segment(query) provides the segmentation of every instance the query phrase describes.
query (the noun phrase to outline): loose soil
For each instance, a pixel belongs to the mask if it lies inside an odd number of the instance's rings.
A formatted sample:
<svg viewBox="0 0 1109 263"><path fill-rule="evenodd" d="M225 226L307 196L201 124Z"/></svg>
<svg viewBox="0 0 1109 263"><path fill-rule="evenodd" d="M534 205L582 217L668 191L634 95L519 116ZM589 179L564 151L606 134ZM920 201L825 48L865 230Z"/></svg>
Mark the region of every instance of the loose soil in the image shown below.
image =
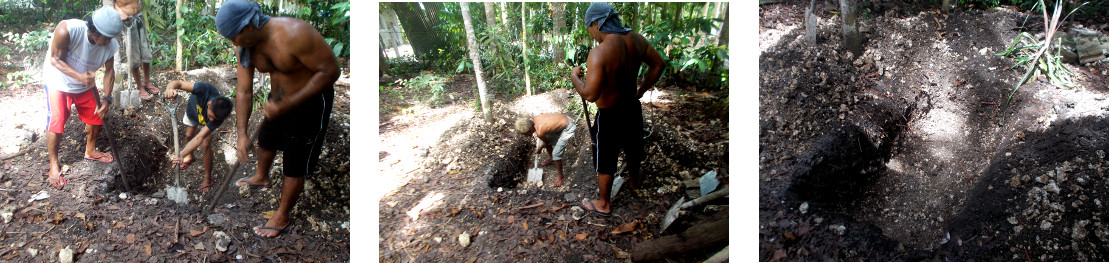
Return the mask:
<svg viewBox="0 0 1109 263"><path fill-rule="evenodd" d="M860 19L865 52L852 55L840 48L840 19L829 11L839 8L831 2L817 1L818 44L805 42L803 16L809 1L787 1L760 6L759 243L760 261L893 261L897 260L958 261L1109 261L1109 220L1102 213L1105 194L1095 190L1107 186L1105 158L1109 83L1103 62L1087 65L1069 65L1080 88L1052 87L1043 77L1021 87L1006 107L1006 98L1025 69L1012 67L1014 59L993 55L1004 50L1016 35L1027 14L1012 9L960 10L944 14L930 7L883 3L865 8L871 16ZM1104 24L1075 25L1068 20L1068 25L1105 30ZM1031 22L1025 28L1042 30L1042 23ZM1042 21L1041 17L1033 15L1028 21Z"/></svg>
<svg viewBox="0 0 1109 263"><path fill-rule="evenodd" d="M76 261L226 261L230 260L331 262L349 260L349 166L349 85L345 75L336 86L335 104L320 160L320 170L309 177L293 214L293 226L282 236L272 239L257 237L250 228L263 224L276 208L282 182L280 156L271 173L271 187L252 190L231 185L232 180L255 173L256 162L252 160L237 174L230 175L228 160L234 159L234 115L219 129L212 145L214 152L213 176L219 184L205 194L196 190L203 177L202 151L195 152L196 162L184 170L176 171L167 159L173 151L173 134L167 110L155 100L143 102L137 109L113 109L98 137L96 149L112 153L117 160L110 164L83 159L85 133L83 123L73 114L66 123L65 134L58 152L68 183L62 190L50 187L45 177L48 171L44 132L46 115L45 94L41 81L0 91L0 106L5 113L0 118L0 157L4 165L0 169L0 212L5 216L0 232L0 260L30 262L59 261L59 251L66 248L73 249ZM169 80L205 81L215 84L222 94L230 94L234 83L234 70L229 68L197 69L186 73L160 72L151 75L152 81L162 89ZM165 197L165 188L174 184L175 172L180 172L181 187L188 189L188 204L177 204ZM204 210L221 187L229 187L214 210ZM171 119L180 122L186 98L178 98L177 115ZM183 124L178 124L181 148L187 143ZM39 192L50 194L47 199L29 201ZM253 114L252 122L260 121L261 114Z"/></svg>
<svg viewBox="0 0 1109 263"><path fill-rule="evenodd" d="M644 164L645 183L639 190L622 189L614 200L612 218L588 214L579 207L582 198L596 198L597 180L591 159L586 121L577 115L577 130L564 155L566 182L562 187L551 187L558 173L553 165L543 167L543 184L527 184L524 177L533 164L534 140L515 133L512 126L517 117L549 112L577 112L581 107L578 96L571 89L561 89L528 96L509 96L492 101L492 121L486 121L471 103L475 98L472 76L454 76L445 87L446 93L458 99L441 107L432 107L423 102L400 100L414 97L412 89L399 88L382 94L381 107L390 111L382 113L380 126L379 181L384 189L380 201L380 260L384 262L431 262L438 261L481 262L524 261L612 262L627 261L635 245L661 236L679 233L695 225L728 218L727 198L691 209L663 233L659 233L663 216L672 204L688 192L682 180L693 180L710 171L722 174L722 187L728 184L727 92L695 92L690 89L667 86L643 98L644 124L650 131L646 140L647 158ZM673 255L670 260L703 260L723 249L726 244L718 244L682 255ZM613 233L622 226L632 230L624 233ZM468 237L468 245L459 237ZM549 158L543 153L539 161ZM383 85L391 81L385 76Z"/></svg>

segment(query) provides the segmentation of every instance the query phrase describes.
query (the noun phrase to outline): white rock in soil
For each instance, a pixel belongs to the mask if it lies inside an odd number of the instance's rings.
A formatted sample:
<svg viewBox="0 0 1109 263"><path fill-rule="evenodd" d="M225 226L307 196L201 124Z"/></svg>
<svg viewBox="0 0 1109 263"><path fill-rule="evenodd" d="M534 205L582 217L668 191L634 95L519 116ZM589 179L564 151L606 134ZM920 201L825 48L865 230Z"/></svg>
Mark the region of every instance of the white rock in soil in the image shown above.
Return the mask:
<svg viewBox="0 0 1109 263"><path fill-rule="evenodd" d="M800 213L803 215L807 213L809 206L808 202L805 202L801 204L799 208Z"/></svg>
<svg viewBox="0 0 1109 263"><path fill-rule="evenodd" d="M38 249L30 248L28 248L27 251L33 257L37 256L37 255L39 251Z"/></svg>
<svg viewBox="0 0 1109 263"><path fill-rule="evenodd" d="M582 219L584 216L584 209L579 206L575 206L571 207L571 218L576 221Z"/></svg>
<svg viewBox="0 0 1109 263"><path fill-rule="evenodd" d="M1060 188L1056 185L1054 181L1051 181L1044 189L1050 192L1052 192L1056 194L1059 194L1060 192Z"/></svg>
<svg viewBox="0 0 1109 263"><path fill-rule="evenodd" d="M1014 216L1012 216L1008 218L1008 222L1014 225L1015 225L1019 223L1016 217Z"/></svg>
<svg viewBox="0 0 1109 263"><path fill-rule="evenodd" d="M440 237L434 237L433 240L434 241L437 243L441 243L442 242L442 238Z"/></svg>
<svg viewBox="0 0 1109 263"><path fill-rule="evenodd" d="M832 225L828 227L830 228L829 229L833 231L838 235L843 235L845 234L847 229L845 226L841 225Z"/></svg>
<svg viewBox="0 0 1109 263"><path fill-rule="evenodd" d="M463 233L459 235L458 240L459 242L464 248L469 246L471 242L470 237L471 237L469 233L467 232L463 232Z"/></svg>
<svg viewBox="0 0 1109 263"><path fill-rule="evenodd" d="M1042 220L1041 224L1040 226L1041 230L1047 230L1051 229L1052 225L1048 220Z"/></svg>
<svg viewBox="0 0 1109 263"><path fill-rule="evenodd" d="M231 240L230 236L228 236L225 232L221 231L214 231L213 236L215 239L214 246L218 252L225 252L228 250Z"/></svg>
<svg viewBox="0 0 1109 263"><path fill-rule="evenodd" d="M72 263L73 261L74 251L68 246L65 248L60 250L59 253L59 262L64 263Z"/></svg>
<svg viewBox="0 0 1109 263"><path fill-rule="evenodd" d="M126 199L128 198L128 194L126 193L120 193L119 198L122 199Z"/></svg>

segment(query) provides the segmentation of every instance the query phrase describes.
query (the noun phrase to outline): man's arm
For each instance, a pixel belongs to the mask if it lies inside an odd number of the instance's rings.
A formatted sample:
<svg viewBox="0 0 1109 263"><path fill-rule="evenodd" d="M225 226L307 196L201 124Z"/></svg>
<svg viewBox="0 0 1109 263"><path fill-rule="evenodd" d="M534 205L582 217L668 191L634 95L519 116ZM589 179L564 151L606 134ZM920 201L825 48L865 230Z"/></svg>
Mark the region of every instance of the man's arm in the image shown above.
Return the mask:
<svg viewBox="0 0 1109 263"><path fill-rule="evenodd" d="M191 93L194 91L194 83L186 81L175 80L166 85L166 89L164 93L165 98L174 99L176 98L176 90L180 90Z"/></svg>
<svg viewBox="0 0 1109 263"><path fill-rule="evenodd" d="M255 68L251 66L244 68L236 61L237 82L235 103L237 140L237 154L240 162L246 162L246 153L249 147L248 124L252 109L253 85L253 80Z"/></svg>
<svg viewBox="0 0 1109 263"><path fill-rule="evenodd" d="M103 84L105 93L101 93L109 97L112 93L114 86L114 57L110 57L104 64L105 69L104 82ZM107 115L107 108L114 102L106 100L104 97L100 97L101 102L95 111L96 114L103 118Z"/></svg>
<svg viewBox="0 0 1109 263"><path fill-rule="evenodd" d="M591 50L587 60L587 64L592 73L587 75L585 80L581 80L581 67L576 67L572 70L571 79L577 92L586 100L590 102L596 102L600 96L600 88L603 82L603 76L608 73L603 63L604 55L608 48L607 45L602 44Z"/></svg>
<svg viewBox="0 0 1109 263"><path fill-rule="evenodd" d="M51 56L50 59L50 63L62 73L70 77L79 80L86 86L95 87L95 72L91 71L83 73L78 72L65 62L64 58L68 56L68 47L70 43L70 37L66 23L64 21L59 23L55 30L53 38L50 47Z"/></svg>
<svg viewBox="0 0 1109 263"><path fill-rule="evenodd" d="M175 154L173 160L178 160L183 159L186 153L190 153L195 150L200 146L203 141L209 139L213 134L210 129L206 126L202 126L198 132L196 136L185 145L181 152Z"/></svg>
<svg viewBox="0 0 1109 263"><path fill-rule="evenodd" d="M294 56L310 71L314 72L306 84L294 94L282 94L280 101L271 100L265 106L265 113L268 118L280 116L299 105L312 96L322 93L324 89L335 82L341 74L337 59L321 36L305 23L296 27L297 34L289 37L298 41L291 43Z"/></svg>
<svg viewBox="0 0 1109 263"><path fill-rule="evenodd" d="M644 94L654 86L660 77L665 62L659 54L642 35L636 34L636 41L641 41L647 47L644 63L648 65L648 70L645 76L642 84L637 92L637 98L641 98Z"/></svg>

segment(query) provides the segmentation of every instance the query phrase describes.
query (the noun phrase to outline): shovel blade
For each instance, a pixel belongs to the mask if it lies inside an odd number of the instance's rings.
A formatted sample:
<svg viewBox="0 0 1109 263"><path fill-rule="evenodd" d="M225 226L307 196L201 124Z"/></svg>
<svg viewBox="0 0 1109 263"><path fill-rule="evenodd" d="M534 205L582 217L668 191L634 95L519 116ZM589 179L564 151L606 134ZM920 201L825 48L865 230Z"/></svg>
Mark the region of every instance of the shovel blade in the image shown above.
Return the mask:
<svg viewBox="0 0 1109 263"><path fill-rule="evenodd" d="M683 196L676 202L671 207L667 212L662 223L660 230L660 234L664 232L668 227L670 225L676 220L679 215L680 209L681 204L685 202L685 197Z"/></svg>
<svg viewBox="0 0 1109 263"><path fill-rule="evenodd" d="M619 176L615 178L614 179L612 185L610 196L610 201L615 199L615 197L619 191L622 185L626 180L624 176Z"/></svg>
<svg viewBox="0 0 1109 263"><path fill-rule="evenodd" d="M187 203L188 199L187 192L184 188L171 186L166 186L166 197L171 200L179 204Z"/></svg>
<svg viewBox="0 0 1109 263"><path fill-rule="evenodd" d="M540 168L533 168L528 170L527 182L530 183L537 183L542 182L542 174L543 170Z"/></svg>

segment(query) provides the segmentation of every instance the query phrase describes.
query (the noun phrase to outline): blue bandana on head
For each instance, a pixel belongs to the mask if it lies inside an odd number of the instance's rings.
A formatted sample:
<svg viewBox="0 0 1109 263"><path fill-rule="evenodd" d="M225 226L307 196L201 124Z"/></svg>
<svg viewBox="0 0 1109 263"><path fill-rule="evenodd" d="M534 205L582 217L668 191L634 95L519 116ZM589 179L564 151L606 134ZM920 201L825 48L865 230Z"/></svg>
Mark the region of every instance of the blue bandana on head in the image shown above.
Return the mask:
<svg viewBox="0 0 1109 263"><path fill-rule="evenodd" d="M631 29L623 27L618 17L618 14L610 4L602 2L595 2L597 3L592 3L585 13L585 17L586 27L590 26L593 22L597 22L599 31L612 34L624 34L631 31Z"/></svg>
<svg viewBox="0 0 1109 263"><path fill-rule="evenodd" d="M263 14L260 7L257 3L239 0L232 0L223 3L216 16L216 21L217 31L226 38L230 39L239 34L244 27L249 24L257 28L261 28L270 18L270 16ZM239 52L239 58L241 66L245 68L250 65L251 48L240 47Z"/></svg>

